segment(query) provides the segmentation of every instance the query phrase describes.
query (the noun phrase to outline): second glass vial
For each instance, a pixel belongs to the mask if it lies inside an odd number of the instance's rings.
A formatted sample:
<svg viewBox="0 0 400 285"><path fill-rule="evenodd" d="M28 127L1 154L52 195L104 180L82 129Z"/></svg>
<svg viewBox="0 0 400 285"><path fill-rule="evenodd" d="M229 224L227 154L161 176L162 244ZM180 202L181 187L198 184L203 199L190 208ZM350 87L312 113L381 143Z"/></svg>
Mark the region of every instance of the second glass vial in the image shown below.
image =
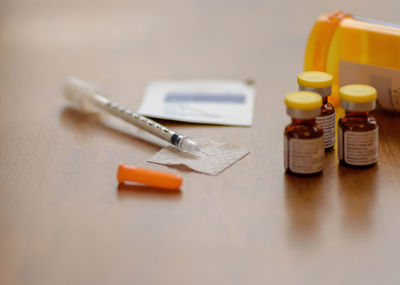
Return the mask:
<svg viewBox="0 0 400 285"><path fill-rule="evenodd" d="M297 78L298 85L300 91L311 91L319 94L322 98L321 114L316 118L316 123L323 128L324 134L324 147L326 152L330 151L334 148L335 142L335 110L333 105L328 102L328 97L332 94L332 90L333 76L329 73L317 71L307 71L299 74Z"/></svg>

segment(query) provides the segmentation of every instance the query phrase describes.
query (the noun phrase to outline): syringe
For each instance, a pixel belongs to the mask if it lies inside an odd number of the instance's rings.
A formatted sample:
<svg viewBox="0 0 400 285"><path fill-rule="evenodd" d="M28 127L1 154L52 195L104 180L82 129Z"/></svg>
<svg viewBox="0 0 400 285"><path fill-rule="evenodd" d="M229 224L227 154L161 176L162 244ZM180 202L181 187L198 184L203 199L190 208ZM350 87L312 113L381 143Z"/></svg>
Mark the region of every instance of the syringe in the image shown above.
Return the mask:
<svg viewBox="0 0 400 285"><path fill-rule="evenodd" d="M81 110L85 112L93 113L102 110L115 116L127 122L145 130L154 135L168 142L181 151L192 153L199 151L199 147L197 143L188 137L171 130L164 126L146 117L134 112L111 101L102 95L98 88L78 79L70 76L65 82L64 89L64 93L65 97Z"/></svg>

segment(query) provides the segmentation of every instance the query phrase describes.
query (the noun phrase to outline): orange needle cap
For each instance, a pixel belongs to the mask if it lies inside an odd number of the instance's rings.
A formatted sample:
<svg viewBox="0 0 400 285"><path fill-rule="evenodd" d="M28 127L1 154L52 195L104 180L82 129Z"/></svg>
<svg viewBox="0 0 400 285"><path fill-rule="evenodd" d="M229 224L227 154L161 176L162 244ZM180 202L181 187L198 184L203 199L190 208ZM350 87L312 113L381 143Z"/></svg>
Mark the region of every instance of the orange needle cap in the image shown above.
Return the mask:
<svg viewBox="0 0 400 285"><path fill-rule="evenodd" d="M176 174L165 172L158 171L132 166L127 165L121 162L118 168L117 179L119 183L126 181L134 182L144 184L150 186L168 189L175 190L179 189L181 185L183 180L181 176Z"/></svg>

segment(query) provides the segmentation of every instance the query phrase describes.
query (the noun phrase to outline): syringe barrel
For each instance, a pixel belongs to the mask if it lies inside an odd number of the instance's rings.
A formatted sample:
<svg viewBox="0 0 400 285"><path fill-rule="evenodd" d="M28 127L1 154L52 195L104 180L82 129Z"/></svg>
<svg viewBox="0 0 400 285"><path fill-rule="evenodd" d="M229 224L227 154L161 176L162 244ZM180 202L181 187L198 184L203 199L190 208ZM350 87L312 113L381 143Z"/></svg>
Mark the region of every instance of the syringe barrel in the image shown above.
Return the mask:
<svg viewBox="0 0 400 285"><path fill-rule="evenodd" d="M171 130L152 120L146 117L132 111L111 101L100 94L96 94L92 99L93 104L99 108L127 122L145 130L152 134L170 142L172 136L176 133Z"/></svg>
<svg viewBox="0 0 400 285"><path fill-rule="evenodd" d="M127 122L147 131L152 134L170 143L182 151L191 152L198 150L198 146L196 142L187 137L175 132L164 126L146 117L132 111L113 102L101 94L100 90L96 87L78 79L70 76L66 81L64 88L64 94L71 102L83 111L92 113L102 110L115 116Z"/></svg>

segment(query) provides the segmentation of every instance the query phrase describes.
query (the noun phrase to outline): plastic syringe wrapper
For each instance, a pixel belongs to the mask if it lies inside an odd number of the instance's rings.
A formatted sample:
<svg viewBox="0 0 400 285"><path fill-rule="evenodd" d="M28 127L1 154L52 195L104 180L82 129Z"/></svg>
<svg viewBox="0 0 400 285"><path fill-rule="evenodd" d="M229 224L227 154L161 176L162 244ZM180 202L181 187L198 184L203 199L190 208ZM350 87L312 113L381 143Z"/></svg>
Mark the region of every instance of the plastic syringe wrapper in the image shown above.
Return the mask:
<svg viewBox="0 0 400 285"><path fill-rule="evenodd" d="M184 166L192 170L203 173L212 175L216 175L235 163L248 154L249 154L249 151L242 147L232 144L215 142L209 139L194 139L200 146L200 152L195 155L184 153L181 152L172 147L168 147L164 148L147 160L149 162L172 166Z"/></svg>

